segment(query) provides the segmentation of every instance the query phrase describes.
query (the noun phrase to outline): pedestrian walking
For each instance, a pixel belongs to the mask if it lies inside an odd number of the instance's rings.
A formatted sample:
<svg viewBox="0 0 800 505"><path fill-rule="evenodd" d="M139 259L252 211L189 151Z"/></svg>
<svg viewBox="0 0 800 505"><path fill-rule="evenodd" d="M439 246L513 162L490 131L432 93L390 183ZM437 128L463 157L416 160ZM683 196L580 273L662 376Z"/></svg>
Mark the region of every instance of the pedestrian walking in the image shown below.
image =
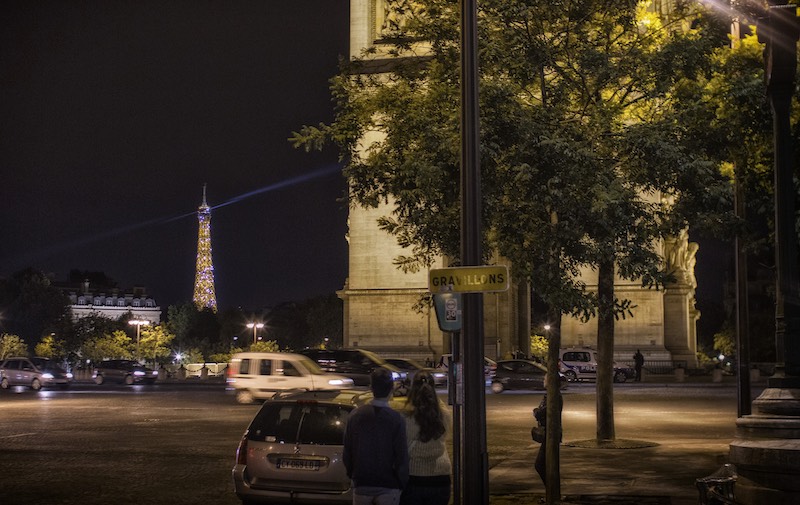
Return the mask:
<svg viewBox="0 0 800 505"><path fill-rule="evenodd" d="M452 420L436 394L434 379L428 371L420 371L414 377L406 401L404 413L406 417L406 433L409 446L409 481L401 495L401 505L446 505L450 502L451 488L451 462L447 451L446 440L447 427Z"/></svg>
<svg viewBox="0 0 800 505"><path fill-rule="evenodd" d="M635 381L640 383L642 376L642 370L644 362L644 357L638 348L636 352L633 356L635 372Z"/></svg>
<svg viewBox="0 0 800 505"><path fill-rule="evenodd" d="M390 407L388 403L392 395L394 384L390 370L380 367L371 372L370 385L374 398L370 403L359 407L352 412L346 425L344 437L343 461L348 475L352 481L353 505L399 505L401 493L408 480L409 464L405 417Z"/></svg>

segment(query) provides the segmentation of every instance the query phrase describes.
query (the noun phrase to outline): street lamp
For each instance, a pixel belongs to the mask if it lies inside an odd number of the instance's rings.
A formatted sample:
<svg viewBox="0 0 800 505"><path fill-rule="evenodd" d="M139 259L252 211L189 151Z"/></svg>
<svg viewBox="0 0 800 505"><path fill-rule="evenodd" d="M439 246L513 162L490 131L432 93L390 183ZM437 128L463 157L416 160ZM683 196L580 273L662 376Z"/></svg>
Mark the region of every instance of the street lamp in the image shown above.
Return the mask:
<svg viewBox="0 0 800 505"><path fill-rule="evenodd" d="M264 323L256 323L252 322L254 323L248 323L246 326L253 329L253 344L256 344L257 340L257 330L261 329L264 327Z"/></svg>
<svg viewBox="0 0 800 505"><path fill-rule="evenodd" d="M136 325L136 357L138 361L140 357L139 343L140 345L140 330L142 325L149 325L151 321L135 318L137 319L132 319L127 322L131 325Z"/></svg>

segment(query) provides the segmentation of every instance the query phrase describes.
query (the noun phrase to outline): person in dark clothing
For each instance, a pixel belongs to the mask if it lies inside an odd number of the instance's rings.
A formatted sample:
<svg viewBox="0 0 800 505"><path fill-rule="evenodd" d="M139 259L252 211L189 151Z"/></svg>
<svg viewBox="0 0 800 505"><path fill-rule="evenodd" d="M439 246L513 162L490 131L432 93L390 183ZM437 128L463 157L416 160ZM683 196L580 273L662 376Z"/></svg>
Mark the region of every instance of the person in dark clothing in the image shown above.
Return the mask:
<svg viewBox="0 0 800 505"><path fill-rule="evenodd" d="M536 471L539 475L543 483L546 487L546 440L541 443L534 465ZM533 414L539 426L546 429L547 403L547 396L545 393L538 407L533 409ZM547 375L545 375L545 389L547 386Z"/></svg>
<svg viewBox="0 0 800 505"><path fill-rule="evenodd" d="M642 377L642 370L644 362L644 357L638 348L636 352L633 356L635 372L635 381L640 382Z"/></svg>
<svg viewBox="0 0 800 505"><path fill-rule="evenodd" d="M354 505L398 505L401 493L409 478L409 460L406 433L406 422L404 416L392 409L388 403L393 391L394 384L390 370L383 368L376 368L371 375L371 387L374 398L370 403L359 407L350 414L345 430L344 437L343 461L348 475L352 481Z"/></svg>

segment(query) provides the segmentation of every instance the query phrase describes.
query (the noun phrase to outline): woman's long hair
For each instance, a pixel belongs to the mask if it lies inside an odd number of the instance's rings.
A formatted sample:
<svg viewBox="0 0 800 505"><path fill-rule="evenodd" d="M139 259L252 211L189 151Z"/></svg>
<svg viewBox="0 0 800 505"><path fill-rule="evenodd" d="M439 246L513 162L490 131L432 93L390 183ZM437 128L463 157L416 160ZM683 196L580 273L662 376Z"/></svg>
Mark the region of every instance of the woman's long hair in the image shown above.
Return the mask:
<svg viewBox="0 0 800 505"><path fill-rule="evenodd" d="M446 431L443 419L439 400L436 394L432 375L426 371L419 371L414 376L411 388L407 397L407 404L413 407L413 417L420 428L419 441L426 442L441 437Z"/></svg>

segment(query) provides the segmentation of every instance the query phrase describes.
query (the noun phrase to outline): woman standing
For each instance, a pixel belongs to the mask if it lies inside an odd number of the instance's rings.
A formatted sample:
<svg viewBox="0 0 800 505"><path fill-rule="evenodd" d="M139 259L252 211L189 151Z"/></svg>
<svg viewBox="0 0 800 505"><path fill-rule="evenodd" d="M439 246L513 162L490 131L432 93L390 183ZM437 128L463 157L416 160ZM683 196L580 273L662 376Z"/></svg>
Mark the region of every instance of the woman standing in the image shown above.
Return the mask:
<svg viewBox="0 0 800 505"><path fill-rule="evenodd" d="M406 401L406 431L409 448L409 480L401 495L401 505L447 505L450 499L451 489L451 464L446 445L446 432L451 418L437 397L432 376L428 371L421 371L415 374Z"/></svg>

